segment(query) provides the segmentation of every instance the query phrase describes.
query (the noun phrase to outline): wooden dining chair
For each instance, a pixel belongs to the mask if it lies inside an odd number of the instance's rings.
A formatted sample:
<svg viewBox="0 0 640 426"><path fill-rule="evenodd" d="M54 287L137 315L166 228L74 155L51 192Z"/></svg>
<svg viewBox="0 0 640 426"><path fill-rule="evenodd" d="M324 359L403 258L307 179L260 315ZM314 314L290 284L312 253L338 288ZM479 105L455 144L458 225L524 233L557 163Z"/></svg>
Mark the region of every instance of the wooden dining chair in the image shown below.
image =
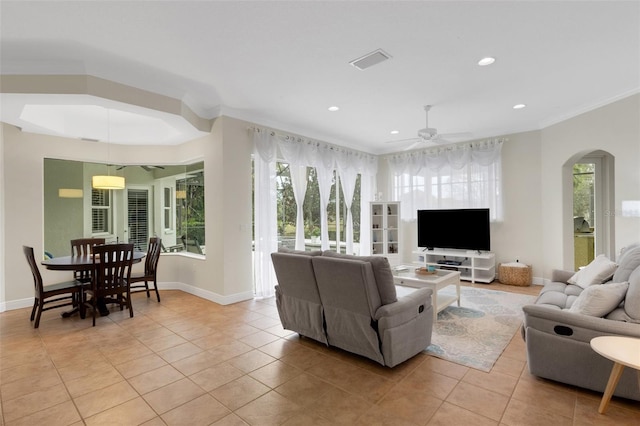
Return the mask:
<svg viewBox="0 0 640 426"><path fill-rule="evenodd" d="M68 306L75 306L80 302L81 287L77 285L78 281L68 281L51 284L45 286L34 256L34 251L32 247L27 246L23 246L23 251L29 265L33 277L35 294L34 303L30 318L33 322L35 317L34 328L38 328L42 312L48 310Z"/></svg>
<svg viewBox="0 0 640 426"><path fill-rule="evenodd" d="M130 317L134 315L131 303L129 286L129 282L133 260L133 244L120 243L122 244L97 245L93 247L93 264L91 286L82 292L82 302L84 307L92 309L93 325L95 327L96 312L98 308L98 301L103 299L105 303L117 303L122 311L125 306L129 309Z"/></svg>
<svg viewBox="0 0 640 426"><path fill-rule="evenodd" d="M140 273L132 273L129 281L131 293L134 293L146 291L148 299L150 296L149 282L153 282L153 291L154 289L159 303L160 301L160 297L157 285L157 267L161 251L162 243L161 238L156 237L152 237L149 241L145 262L144 272Z"/></svg>
<svg viewBox="0 0 640 426"><path fill-rule="evenodd" d="M70 241L71 245L71 256L90 256L93 251L93 247L97 245L101 245L105 244L105 238L82 238L78 239L73 239ZM74 278L79 281L83 283L88 283L91 279L91 275L90 271L74 271Z"/></svg>

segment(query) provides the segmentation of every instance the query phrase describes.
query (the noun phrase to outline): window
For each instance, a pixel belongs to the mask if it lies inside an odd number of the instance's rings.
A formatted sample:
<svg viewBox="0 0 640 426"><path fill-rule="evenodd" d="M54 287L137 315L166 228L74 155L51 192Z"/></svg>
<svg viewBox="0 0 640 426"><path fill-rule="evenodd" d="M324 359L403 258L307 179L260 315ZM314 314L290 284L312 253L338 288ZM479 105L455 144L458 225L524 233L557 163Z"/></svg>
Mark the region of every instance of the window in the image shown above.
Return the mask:
<svg viewBox="0 0 640 426"><path fill-rule="evenodd" d="M92 189L92 235L96 235L111 234L112 228L112 218L110 190L100 189Z"/></svg>
<svg viewBox="0 0 640 426"><path fill-rule="evenodd" d="M291 182L289 164L277 161L276 166L277 212L277 224L279 245L293 249L295 245L297 207ZM303 205L304 223L304 232L307 250L312 250L320 248L320 199L318 183L315 168L307 167L307 188ZM338 178L336 183L336 175L334 171L333 183L327 209L328 215L328 231L331 249L335 249L338 244L341 251L345 252L346 234L346 223L347 211L343 192ZM354 243L358 243L360 234L360 175L358 175L351 208L353 220L354 238Z"/></svg>
<svg viewBox="0 0 640 426"><path fill-rule="evenodd" d="M176 230L183 244L186 251L204 255L205 237L205 210L204 187L204 172L200 170L198 171L187 172L187 177L176 180L176 206L175 210L176 218Z"/></svg>
<svg viewBox="0 0 640 426"><path fill-rule="evenodd" d="M163 208L163 226L165 230L173 230L173 224L172 193L172 188L168 187L164 187ZM176 194L177 198L179 194Z"/></svg>

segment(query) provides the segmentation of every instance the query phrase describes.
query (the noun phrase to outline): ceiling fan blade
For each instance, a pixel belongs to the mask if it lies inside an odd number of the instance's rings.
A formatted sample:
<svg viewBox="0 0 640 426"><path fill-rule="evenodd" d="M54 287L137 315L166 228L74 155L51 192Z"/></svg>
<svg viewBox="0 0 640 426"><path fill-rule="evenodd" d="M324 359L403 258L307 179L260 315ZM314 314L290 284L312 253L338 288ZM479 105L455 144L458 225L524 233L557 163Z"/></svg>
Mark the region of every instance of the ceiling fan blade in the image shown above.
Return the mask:
<svg viewBox="0 0 640 426"><path fill-rule="evenodd" d="M469 132L462 132L458 133L448 133L438 134L437 136L438 138L455 139L467 138L473 136L473 134Z"/></svg>
<svg viewBox="0 0 640 426"><path fill-rule="evenodd" d="M417 140L417 141L407 147L402 150L407 151L414 149L425 142L422 140Z"/></svg>
<svg viewBox="0 0 640 426"><path fill-rule="evenodd" d="M405 139L395 140L386 141L384 142L389 144L392 143L404 143L412 141L418 141L421 139L414 137L413 138L409 138Z"/></svg>

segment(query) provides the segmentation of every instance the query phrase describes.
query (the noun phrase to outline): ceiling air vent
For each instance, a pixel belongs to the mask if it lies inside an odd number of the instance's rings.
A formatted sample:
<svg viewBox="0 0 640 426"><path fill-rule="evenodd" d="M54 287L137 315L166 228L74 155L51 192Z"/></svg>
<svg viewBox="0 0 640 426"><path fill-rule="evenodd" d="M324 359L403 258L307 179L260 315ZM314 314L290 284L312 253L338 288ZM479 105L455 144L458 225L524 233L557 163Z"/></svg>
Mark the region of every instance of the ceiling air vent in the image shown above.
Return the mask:
<svg viewBox="0 0 640 426"><path fill-rule="evenodd" d="M374 51L363 56L359 58L349 62L351 65L361 70L364 70L372 66L387 60L392 57L381 49L378 49Z"/></svg>

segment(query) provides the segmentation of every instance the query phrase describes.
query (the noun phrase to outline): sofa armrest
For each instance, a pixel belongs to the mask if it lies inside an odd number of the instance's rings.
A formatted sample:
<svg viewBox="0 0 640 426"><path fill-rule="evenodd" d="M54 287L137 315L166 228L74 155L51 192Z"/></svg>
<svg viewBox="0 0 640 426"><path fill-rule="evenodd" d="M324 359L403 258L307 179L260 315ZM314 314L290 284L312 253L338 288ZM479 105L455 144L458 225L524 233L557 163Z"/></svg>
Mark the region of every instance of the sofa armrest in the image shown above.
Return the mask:
<svg viewBox="0 0 640 426"><path fill-rule="evenodd" d="M553 335L555 335L577 341L589 343L592 338L604 335L619 335L640 338L640 327L636 324L573 313L565 310L553 309L545 306L531 305L527 305L523 307L524 315L524 321L525 339L526 337L526 328L532 328Z"/></svg>
<svg viewBox="0 0 640 426"><path fill-rule="evenodd" d="M381 306L375 313L374 319L377 321L384 319L386 327L393 327L408 321L424 311L429 310L432 304L431 298L432 294L432 290L427 288L419 288L409 294L400 297L396 302Z"/></svg>
<svg viewBox="0 0 640 426"><path fill-rule="evenodd" d="M568 280L576 273L572 271L563 270L555 269L552 272L551 281L553 282L557 282L568 283Z"/></svg>

